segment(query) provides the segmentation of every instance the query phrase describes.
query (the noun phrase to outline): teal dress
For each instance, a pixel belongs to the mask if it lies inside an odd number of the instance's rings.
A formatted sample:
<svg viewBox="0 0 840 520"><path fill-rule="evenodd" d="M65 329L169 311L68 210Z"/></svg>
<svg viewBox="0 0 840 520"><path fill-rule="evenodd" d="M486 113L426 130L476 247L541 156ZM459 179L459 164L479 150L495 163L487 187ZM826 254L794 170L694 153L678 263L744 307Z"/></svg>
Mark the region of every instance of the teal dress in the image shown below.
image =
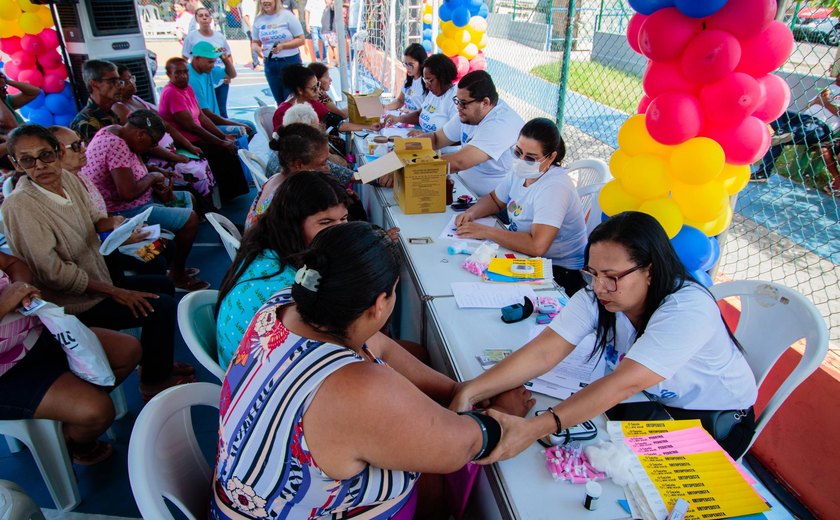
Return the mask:
<svg viewBox="0 0 840 520"><path fill-rule="evenodd" d="M221 367L227 369L252 319L258 310L273 294L293 284L296 271L294 267L287 265L281 272L277 273L280 261L276 252L267 250L257 256L244 272L230 292L226 295L219 308L216 331L218 359Z"/></svg>

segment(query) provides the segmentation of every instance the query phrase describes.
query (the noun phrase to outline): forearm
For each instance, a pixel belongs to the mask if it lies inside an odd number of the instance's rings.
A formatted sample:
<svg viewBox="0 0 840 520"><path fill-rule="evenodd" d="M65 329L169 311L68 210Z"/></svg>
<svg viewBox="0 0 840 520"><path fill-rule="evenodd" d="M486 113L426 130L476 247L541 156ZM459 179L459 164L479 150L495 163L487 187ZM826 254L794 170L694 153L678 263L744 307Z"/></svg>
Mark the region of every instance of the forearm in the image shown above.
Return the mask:
<svg viewBox="0 0 840 520"><path fill-rule="evenodd" d="M486 239L497 243L501 246L511 250L525 254L532 257L539 257L545 254L548 249L543 243L539 242L532 236L530 232L517 232L495 227L487 226L486 235Z"/></svg>
<svg viewBox="0 0 840 520"><path fill-rule="evenodd" d="M117 192L121 199L125 201L133 201L139 197L148 190L157 179L156 176L147 175L138 181L133 182L129 185L125 185L117 184Z"/></svg>
<svg viewBox="0 0 840 520"><path fill-rule="evenodd" d="M407 124L415 125L419 124L419 119L420 111L418 110L396 117L397 122Z"/></svg>
<svg viewBox="0 0 840 520"><path fill-rule="evenodd" d="M496 214L503 208L498 205L495 198L490 194L480 198L474 206L465 211L464 215L476 219Z"/></svg>
<svg viewBox="0 0 840 520"><path fill-rule="evenodd" d="M189 149L193 146L191 142L182 135L179 130L169 123L167 121L166 125L167 131L170 135L175 143L176 147L185 148Z"/></svg>
<svg viewBox="0 0 840 520"><path fill-rule="evenodd" d="M13 113L5 103L0 102L0 128L4 129L9 130L13 129L17 127L17 121L15 118Z"/></svg>
<svg viewBox="0 0 840 520"><path fill-rule="evenodd" d="M162 159L168 162L180 162L180 156L161 146L157 146L148 152L150 155L157 158Z"/></svg>
<svg viewBox="0 0 840 520"><path fill-rule="evenodd" d="M192 127L186 129L197 135L200 140L213 144L224 145L224 134L210 121L204 117L201 120L201 125L198 125L193 122Z"/></svg>
<svg viewBox="0 0 840 520"><path fill-rule="evenodd" d="M282 50L286 50L298 48L304 45L305 41L305 36L301 35L290 40L279 44L279 48Z"/></svg>
<svg viewBox="0 0 840 520"><path fill-rule="evenodd" d="M16 257L8 255L9 260L3 268L3 270L9 277L12 283L20 282L32 284L33 280L32 274L27 265L23 261Z"/></svg>
<svg viewBox="0 0 840 520"><path fill-rule="evenodd" d="M87 294L96 295L112 296L117 288L113 284L106 282L97 280L89 279L86 292Z"/></svg>

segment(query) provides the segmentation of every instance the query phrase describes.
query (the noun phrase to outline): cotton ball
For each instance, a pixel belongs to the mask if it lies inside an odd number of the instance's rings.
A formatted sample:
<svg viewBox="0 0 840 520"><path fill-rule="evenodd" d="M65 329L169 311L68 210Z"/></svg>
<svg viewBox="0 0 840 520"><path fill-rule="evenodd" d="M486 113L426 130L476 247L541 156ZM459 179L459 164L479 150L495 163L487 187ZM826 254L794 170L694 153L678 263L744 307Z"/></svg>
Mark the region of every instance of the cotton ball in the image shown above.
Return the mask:
<svg viewBox="0 0 840 520"><path fill-rule="evenodd" d="M606 474L616 485L623 486L631 482L635 482L635 478L632 474L631 468L633 464L635 457L628 447L622 443L616 443L603 441L596 445L589 445L584 448L584 453L592 466L597 470Z"/></svg>

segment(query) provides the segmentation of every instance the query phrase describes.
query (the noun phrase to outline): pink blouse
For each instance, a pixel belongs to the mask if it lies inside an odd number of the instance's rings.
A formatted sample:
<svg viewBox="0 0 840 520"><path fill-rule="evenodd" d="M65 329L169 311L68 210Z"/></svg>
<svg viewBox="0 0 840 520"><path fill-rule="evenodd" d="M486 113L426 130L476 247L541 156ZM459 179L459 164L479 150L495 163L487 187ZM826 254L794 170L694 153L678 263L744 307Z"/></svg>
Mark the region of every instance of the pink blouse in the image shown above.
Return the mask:
<svg viewBox="0 0 840 520"><path fill-rule="evenodd" d="M115 169L126 168L131 170L133 179L137 182L149 174L147 168L136 154L132 152L124 140L110 131L110 127L105 127L96 134L87 149L87 163L82 169L80 174L92 182L104 198L108 214L112 213L137 208L150 202L152 198L152 188L150 187L138 197L129 201L124 201L119 195L111 171Z"/></svg>
<svg viewBox="0 0 840 520"><path fill-rule="evenodd" d="M21 360L34 345L43 329L39 320L33 316L24 316L13 310L0 320L0 378ZM0 294L6 290L12 283L8 275L0 269Z"/></svg>

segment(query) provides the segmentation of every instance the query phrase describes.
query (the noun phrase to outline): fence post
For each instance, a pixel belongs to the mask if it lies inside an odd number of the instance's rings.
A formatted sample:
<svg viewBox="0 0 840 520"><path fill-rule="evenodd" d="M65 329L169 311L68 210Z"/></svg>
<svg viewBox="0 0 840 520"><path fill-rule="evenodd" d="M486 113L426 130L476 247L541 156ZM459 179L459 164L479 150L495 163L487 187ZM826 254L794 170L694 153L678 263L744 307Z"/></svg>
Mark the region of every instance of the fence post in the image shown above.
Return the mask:
<svg viewBox="0 0 840 520"><path fill-rule="evenodd" d="M569 0L566 21L564 40L564 47L561 68L559 96L557 111L557 126L562 132L566 96L568 85L569 62L571 58L571 52L573 29L573 21L576 14L576 0Z"/></svg>
<svg viewBox="0 0 840 520"><path fill-rule="evenodd" d="M601 23L603 15L604 5L605 0L601 0L599 10L599 12L596 18L596 22L595 29L596 32L600 31Z"/></svg>
<svg viewBox="0 0 840 520"><path fill-rule="evenodd" d="M514 0L513 3L513 9L512 20L516 20L517 1L518 0Z"/></svg>

